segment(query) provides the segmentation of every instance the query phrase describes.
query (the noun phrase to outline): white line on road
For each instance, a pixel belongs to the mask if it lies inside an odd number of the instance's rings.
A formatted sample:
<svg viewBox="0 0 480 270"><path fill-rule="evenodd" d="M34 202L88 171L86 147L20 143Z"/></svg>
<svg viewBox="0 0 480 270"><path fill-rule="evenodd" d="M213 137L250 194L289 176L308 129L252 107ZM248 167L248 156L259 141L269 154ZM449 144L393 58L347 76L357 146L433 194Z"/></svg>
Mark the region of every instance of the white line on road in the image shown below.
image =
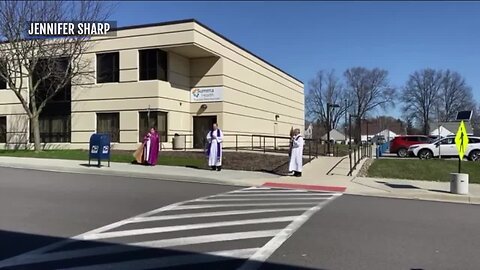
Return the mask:
<svg viewBox="0 0 480 270"><path fill-rule="evenodd" d="M0 261L0 268L5 263L15 262L20 260L21 261L23 257L36 254L42 254L69 244L78 239L82 239L85 235L101 233L106 231L111 230L124 225L128 223L132 218L148 216L173 209L183 204L189 203L201 199L207 198L212 196L206 196L197 199L189 200L172 204L159 208L150 211L145 213L109 224L104 226L81 234L68 239L59 241L49 245L36 249L30 251L7 259ZM225 194L223 193L217 194L218 195Z"/></svg>
<svg viewBox="0 0 480 270"><path fill-rule="evenodd" d="M252 207L263 206L282 206L303 205L314 205L319 203L317 202L293 202L289 203L252 203L230 204L215 204L189 205L185 205L179 206L169 211L182 210L200 209L207 208L211 208L232 207L247 207L254 206Z"/></svg>
<svg viewBox="0 0 480 270"><path fill-rule="evenodd" d="M169 220L189 218L208 217L222 216L235 215L254 214L259 213L285 212L292 211L305 211L310 208L303 207L301 208L288 208L266 209L243 210L231 211L204 212L201 213L189 214L167 215L163 216L157 216L141 217L133 218L129 223L135 223L156 221Z"/></svg>
<svg viewBox="0 0 480 270"><path fill-rule="evenodd" d="M234 259L246 259L256 252L259 248L252 248L248 249L241 249L206 253L202 254L182 255L159 258L146 259L123 262L112 263L70 268L67 270L90 270L111 269L120 270L143 269L153 269L195 264L223 261Z"/></svg>
<svg viewBox="0 0 480 270"><path fill-rule="evenodd" d="M283 222L293 221L297 216L286 216L284 217L279 217L256 219L239 220L233 221L216 222L195 224L181 225L170 226L150 228L108 232L87 235L83 236L83 240L94 240L101 239L122 237L131 236L160 233L169 232L174 232L186 230L190 230L208 228L212 228L228 226L233 226L255 224Z"/></svg>
<svg viewBox="0 0 480 270"><path fill-rule="evenodd" d="M48 253L23 257L22 261L14 263L1 265L3 267L7 267L55 261L77 258L110 254L127 252L141 250L144 248L159 248L174 247L189 245L239 240L272 237L279 233L282 230L263 230L261 231L251 231L231 233L215 234L189 237L185 237L169 239L150 241L141 242L124 245L113 244L109 246L82 249Z"/></svg>
<svg viewBox="0 0 480 270"><path fill-rule="evenodd" d="M311 193L302 193L296 194L286 193L278 194L268 193L262 194L255 193L251 194L228 194L215 196L215 198L226 197L258 197L263 196L286 197L303 196L322 197L327 197L332 196L335 194Z"/></svg>
<svg viewBox="0 0 480 270"><path fill-rule="evenodd" d="M288 201L303 200L320 201L330 199L328 198L323 197L309 198L301 198L282 197L278 198L247 198L221 199L207 199L197 200L197 202L218 202L237 201L276 201L274 200Z"/></svg>
<svg viewBox="0 0 480 270"><path fill-rule="evenodd" d="M308 210L300 216L298 217L265 245L261 248L251 257L239 268L236 270L255 270L259 268L274 252L308 220L311 216L322 208L326 204L318 204Z"/></svg>

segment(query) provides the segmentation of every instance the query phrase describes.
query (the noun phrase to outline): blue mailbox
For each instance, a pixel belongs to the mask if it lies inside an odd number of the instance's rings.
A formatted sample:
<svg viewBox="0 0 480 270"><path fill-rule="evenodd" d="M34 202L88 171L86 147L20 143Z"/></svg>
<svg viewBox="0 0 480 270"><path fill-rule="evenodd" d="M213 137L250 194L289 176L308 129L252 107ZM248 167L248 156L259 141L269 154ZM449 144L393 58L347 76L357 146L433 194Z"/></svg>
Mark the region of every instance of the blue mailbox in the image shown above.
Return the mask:
<svg viewBox="0 0 480 270"><path fill-rule="evenodd" d="M100 168L101 164L101 160L108 160L108 165L110 168L110 150L111 142L109 134L106 134L96 133L91 135L90 139L89 148L89 166L92 159L98 161L98 165Z"/></svg>

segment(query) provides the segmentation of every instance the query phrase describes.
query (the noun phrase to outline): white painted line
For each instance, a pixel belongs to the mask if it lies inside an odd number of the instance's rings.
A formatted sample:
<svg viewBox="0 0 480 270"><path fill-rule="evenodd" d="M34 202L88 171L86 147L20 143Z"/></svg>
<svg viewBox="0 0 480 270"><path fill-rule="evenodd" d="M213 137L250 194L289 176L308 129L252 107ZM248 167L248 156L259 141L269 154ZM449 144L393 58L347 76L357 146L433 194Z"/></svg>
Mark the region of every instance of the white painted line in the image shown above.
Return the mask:
<svg viewBox="0 0 480 270"><path fill-rule="evenodd" d="M141 250L144 248L161 248L199 244L249 239L272 237L279 233L282 230L265 230L261 231L253 231L217 234L178 238L141 242L124 245L113 244L109 246L90 248L83 249L48 253L23 257L23 260L16 263L2 265L2 267L8 267L55 261L76 258L95 256Z"/></svg>
<svg viewBox="0 0 480 270"><path fill-rule="evenodd" d="M238 259L246 259L256 252L259 248L251 248L249 249L242 249L223 251L211 252L202 254L182 255L148 259L136 260L106 264L101 264L81 267L67 268L70 270L90 270L111 269L120 270L143 269L154 269L180 266L185 265L205 263L229 260L233 258Z"/></svg>
<svg viewBox="0 0 480 270"><path fill-rule="evenodd" d="M136 229L121 231L105 232L103 233L91 234L83 236L83 240L92 240L112 238L131 236L150 234L162 233L167 232L175 232L179 231L200 229L207 228L214 228L228 226L233 226L255 224L283 222L292 221L299 216L286 216L284 217L277 217L257 219L253 219L230 221L219 222L203 223L196 224L180 225L160 227L140 229Z"/></svg>
<svg viewBox="0 0 480 270"><path fill-rule="evenodd" d="M303 196L322 197L329 197L335 194L329 194L309 193L303 193L295 194L287 193L279 194L269 193L259 194L255 193L253 194L229 194L214 196L214 198L225 197L254 197L269 196L286 197Z"/></svg>
<svg viewBox="0 0 480 270"><path fill-rule="evenodd" d="M311 198L301 198L282 197L278 198L248 198L228 199L207 199L197 200L197 202L219 202L238 201L276 201L274 200L288 201L303 200L320 201L330 199L328 198L323 197Z"/></svg>
<svg viewBox="0 0 480 270"><path fill-rule="evenodd" d="M287 189L283 190L236 190L228 192L227 194L232 194L243 193L247 194L254 193L307 193L310 191L306 190L296 190Z"/></svg>
<svg viewBox="0 0 480 270"><path fill-rule="evenodd" d="M155 221L169 220L189 218L208 217L222 216L237 215L251 214L260 213L285 212L292 211L305 211L310 208L301 207L303 208L288 208L266 209L243 210L231 211L204 212L201 213L189 214L167 215L163 216L158 216L140 217L132 219L129 223L135 223Z"/></svg>
<svg viewBox="0 0 480 270"><path fill-rule="evenodd" d="M0 261L0 268L5 263L9 263L19 261L21 261L23 257L36 254L42 254L69 244L73 242L76 239L82 239L86 235L99 233L113 229L124 225L128 223L132 218L148 216L173 209L183 204L192 202L198 200L196 199L176 203L159 208L153 210L139 215L116 222L81 234L68 239L57 242L37 249L32 250L28 252ZM204 199L212 196L207 196L203 197L197 199Z"/></svg>
<svg viewBox="0 0 480 270"><path fill-rule="evenodd" d="M252 203L230 204L215 204L189 205L185 205L179 206L174 209L173 209L169 211L182 210L200 209L209 208L233 207L245 207L274 206L282 206L303 205L314 205L318 203L319 202L292 202L290 203Z"/></svg>
<svg viewBox="0 0 480 270"><path fill-rule="evenodd" d="M327 204L318 204L308 210L298 217L265 245L261 248L241 266L238 270L256 270L291 236L314 214Z"/></svg>

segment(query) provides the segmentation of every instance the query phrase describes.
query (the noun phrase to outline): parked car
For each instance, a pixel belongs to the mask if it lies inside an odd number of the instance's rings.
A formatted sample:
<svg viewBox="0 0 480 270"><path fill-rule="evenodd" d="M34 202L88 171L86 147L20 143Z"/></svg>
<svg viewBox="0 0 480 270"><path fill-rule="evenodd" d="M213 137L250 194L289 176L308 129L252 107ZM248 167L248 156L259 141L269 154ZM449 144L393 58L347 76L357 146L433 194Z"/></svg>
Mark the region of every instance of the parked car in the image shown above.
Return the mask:
<svg viewBox="0 0 480 270"><path fill-rule="evenodd" d="M413 145L409 147L408 152L415 156L419 157L421 159L428 159L441 156L447 158L458 157L458 151L456 147L455 141L455 137L449 136L450 137L443 138L429 144L421 144ZM475 137L471 136L473 137L469 137L469 143L465 155L469 160L476 161L480 161L480 137Z"/></svg>
<svg viewBox="0 0 480 270"><path fill-rule="evenodd" d="M391 140L390 145L390 153L394 153L398 155L396 156L402 157L406 157L408 154L408 150L411 145L413 145L425 143L425 144L430 142L430 138L428 136L418 135L404 135L400 136L397 136Z"/></svg>

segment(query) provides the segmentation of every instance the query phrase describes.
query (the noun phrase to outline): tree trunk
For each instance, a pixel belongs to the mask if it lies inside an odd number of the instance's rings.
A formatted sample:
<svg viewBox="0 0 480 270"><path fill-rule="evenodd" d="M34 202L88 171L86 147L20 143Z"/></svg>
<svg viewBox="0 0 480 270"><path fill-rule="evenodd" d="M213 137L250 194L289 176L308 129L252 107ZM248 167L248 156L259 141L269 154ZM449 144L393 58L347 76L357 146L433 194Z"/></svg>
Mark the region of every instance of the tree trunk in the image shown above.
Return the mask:
<svg viewBox="0 0 480 270"><path fill-rule="evenodd" d="M33 132L34 142L34 148L35 152L39 152L42 150L41 147L40 126L39 128L39 117L38 115L34 115L31 119L31 123Z"/></svg>

